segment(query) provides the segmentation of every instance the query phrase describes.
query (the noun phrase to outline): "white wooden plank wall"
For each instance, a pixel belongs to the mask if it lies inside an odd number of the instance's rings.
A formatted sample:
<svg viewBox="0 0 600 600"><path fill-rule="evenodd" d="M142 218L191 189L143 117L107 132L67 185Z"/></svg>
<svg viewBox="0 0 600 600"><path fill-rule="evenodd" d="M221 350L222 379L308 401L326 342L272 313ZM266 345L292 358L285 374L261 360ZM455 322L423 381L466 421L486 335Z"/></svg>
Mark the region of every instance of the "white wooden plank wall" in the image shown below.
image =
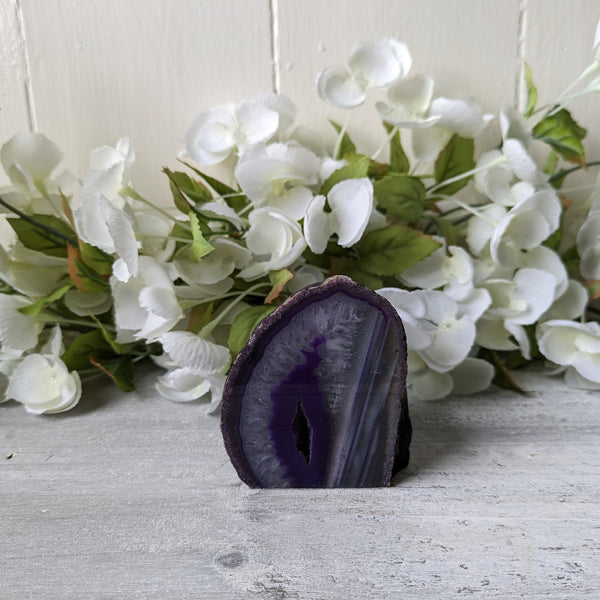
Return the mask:
<svg viewBox="0 0 600 600"><path fill-rule="evenodd" d="M414 57L414 72L427 72L445 85L477 98L488 111L496 111L503 105L523 101L519 78L523 58L532 66L542 101L552 100L591 60L591 47L600 5L593 0L327 0L0 0L0 140L4 141L19 130L37 129L55 140L66 155L65 165L81 177L86 169L90 151L100 144L113 144L121 135L131 136L138 155L134 179L139 190L157 201L167 202L167 188L159 169L166 164L173 165L187 127L197 113L228 101L239 101L273 88L289 95L300 109L300 123L325 131L325 117L341 120L344 115L320 103L313 88L316 74L324 67L344 59L356 41L394 35L408 44ZM365 109L352 116L350 129L366 151L378 146L380 127L370 110ZM573 105L574 114L591 128L599 121L600 110L597 96L580 100ZM588 158L600 159L600 140L597 135L588 141Z"/></svg>

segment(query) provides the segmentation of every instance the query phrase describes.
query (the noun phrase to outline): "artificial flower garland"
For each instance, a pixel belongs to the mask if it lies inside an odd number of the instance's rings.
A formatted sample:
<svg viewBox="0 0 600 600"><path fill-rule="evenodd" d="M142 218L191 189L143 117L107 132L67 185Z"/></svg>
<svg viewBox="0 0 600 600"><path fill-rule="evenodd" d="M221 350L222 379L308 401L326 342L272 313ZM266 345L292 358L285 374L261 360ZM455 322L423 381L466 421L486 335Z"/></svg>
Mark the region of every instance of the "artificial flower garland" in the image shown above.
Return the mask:
<svg viewBox="0 0 600 600"><path fill-rule="evenodd" d="M600 389L600 325L593 318L593 300L600 295L600 182L592 183L584 201L571 197L565 183L570 173L597 163L586 162L582 140L586 134L565 107L572 98L600 90L600 32L597 28L591 66L549 106L537 106L537 91L526 68L527 105L522 115L507 107L498 114L502 138L496 147L474 158L474 141L492 118L473 101L439 94L432 77L410 75L411 55L403 43L390 39L356 45L345 64L325 69L316 80L320 99L346 111L363 104L374 89L387 92L374 106L385 126L383 145L372 157L359 153L349 134L349 126L332 123L338 134L334 148L323 148L300 129L292 129L297 109L285 96L268 93L237 105L227 105L199 115L186 134L185 171L165 170L174 201L171 207L154 205L137 193L128 175L135 156L128 139L92 151L90 169L79 184L68 173L55 174L63 156L55 144L39 133L19 133L2 147L0 159L13 185L0 193L0 203L15 236L0 249L0 366L3 400L17 400L32 414L64 412L79 402L83 378L106 374L125 392L134 388L134 364L149 356L166 371L155 380L159 394L174 401L205 400L211 412L218 408L227 370L257 324L290 294L333 274L346 274L389 300L405 323L409 353L408 391L413 398L432 399L484 390L493 383L518 390L510 370L542 358L576 387ZM234 187L204 174L202 166L220 163L235 154ZM410 131L410 153L402 146ZM379 159L387 145L389 160Z"/></svg>

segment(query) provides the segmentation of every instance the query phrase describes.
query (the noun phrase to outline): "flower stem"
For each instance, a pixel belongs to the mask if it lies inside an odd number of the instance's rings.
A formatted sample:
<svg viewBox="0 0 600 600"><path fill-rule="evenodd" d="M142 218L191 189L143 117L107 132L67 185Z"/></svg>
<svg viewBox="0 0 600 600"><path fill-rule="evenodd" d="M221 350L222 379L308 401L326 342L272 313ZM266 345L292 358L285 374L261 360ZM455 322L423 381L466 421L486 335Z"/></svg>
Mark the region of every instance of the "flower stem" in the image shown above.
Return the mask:
<svg viewBox="0 0 600 600"><path fill-rule="evenodd" d="M187 230L192 231L184 222L179 220L175 217L142 196L139 193L129 186L126 186L123 190L125 194L133 199L145 204L153 209L166 218L174 222Z"/></svg>
<svg viewBox="0 0 600 600"><path fill-rule="evenodd" d="M333 155L334 160L338 160L344 135L346 134L349 122L350 117L350 113L348 112L345 118L342 126L338 135Z"/></svg>
<svg viewBox="0 0 600 600"><path fill-rule="evenodd" d="M439 182L428 189L428 195L432 194L436 190L469 177L480 172L505 164L508 160L505 156L501 156L486 164L464 172L456 176ZM455 198L449 198L453 200Z"/></svg>
<svg viewBox="0 0 600 600"><path fill-rule="evenodd" d="M371 157L372 160L376 160L379 155L389 143L398 131L398 126L394 125L386 137L385 140Z"/></svg>
<svg viewBox="0 0 600 600"><path fill-rule="evenodd" d="M76 248L78 247L78 239L67 235L55 228L49 225L40 222L19 210L6 201L0 196L0 204L18 216L25 221L42 230L49 234L51 236L59 239Z"/></svg>
<svg viewBox="0 0 600 600"><path fill-rule="evenodd" d="M569 169L559 171L548 178L548 182L550 183L554 181L562 178L572 173L587 167L600 166L600 161L592 161L588 162L583 166L578 165Z"/></svg>
<svg viewBox="0 0 600 600"><path fill-rule="evenodd" d="M227 314L248 295L261 288L262 287L272 287L272 284L264 282L255 285L240 293L240 295L236 298L214 319L201 329L198 336L205 338L212 333L212 332Z"/></svg>

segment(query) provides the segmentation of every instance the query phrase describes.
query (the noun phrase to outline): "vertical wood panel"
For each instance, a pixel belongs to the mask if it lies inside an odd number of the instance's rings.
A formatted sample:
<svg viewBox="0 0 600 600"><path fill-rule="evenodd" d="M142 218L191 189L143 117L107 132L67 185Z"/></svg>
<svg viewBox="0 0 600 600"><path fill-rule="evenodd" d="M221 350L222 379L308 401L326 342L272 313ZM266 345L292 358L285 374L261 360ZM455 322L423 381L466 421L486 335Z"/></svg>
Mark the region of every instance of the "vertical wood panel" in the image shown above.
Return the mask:
<svg viewBox="0 0 600 600"><path fill-rule="evenodd" d="M384 2L380 0L303 0L279 0L282 81L282 92L290 95L299 106L302 120L309 126L326 130L325 117L343 120L345 114L325 105L318 99L314 84L317 73L327 66L345 61L351 49L357 42L385 37L394 37L406 43L413 57L412 74L428 73L447 88L473 97L488 110L494 111L514 101L518 42L519 0L457 0L452 2L433 0ZM350 131L355 139L364 144L363 150L370 151L380 144L382 127L372 108L372 103L367 102L369 106L353 111Z"/></svg>
<svg viewBox="0 0 600 600"><path fill-rule="evenodd" d="M9 137L22 130L27 130L30 126L27 107L27 74L23 41L19 24L17 0L2 0L0 4L0 144L4 143ZM5 184L9 180L0 168L0 184Z"/></svg>
<svg viewBox="0 0 600 600"><path fill-rule="evenodd" d="M527 0L526 5L524 39L524 58L531 67L539 95L539 105L551 102L593 61L592 49L596 24L600 16L600 4L595 0L579 0L572 2L565 2L561 0ZM582 126L587 127L590 134L585 143L588 160L600 160L600 136L598 130L600 119L600 99L598 93L575 100L567 107Z"/></svg>
<svg viewBox="0 0 600 600"><path fill-rule="evenodd" d="M137 160L133 176L139 190L151 198L165 203L167 186L159 170L166 164L174 165L187 128L197 114L224 102L241 100L271 88L271 60L270 15L268 0L249 2L241 0L103 0L99 2L75 0L23 0L39 129L55 140L67 156L69 167L81 175L87 170L90 150L99 145L115 143L119 136L130 136L136 150Z"/></svg>

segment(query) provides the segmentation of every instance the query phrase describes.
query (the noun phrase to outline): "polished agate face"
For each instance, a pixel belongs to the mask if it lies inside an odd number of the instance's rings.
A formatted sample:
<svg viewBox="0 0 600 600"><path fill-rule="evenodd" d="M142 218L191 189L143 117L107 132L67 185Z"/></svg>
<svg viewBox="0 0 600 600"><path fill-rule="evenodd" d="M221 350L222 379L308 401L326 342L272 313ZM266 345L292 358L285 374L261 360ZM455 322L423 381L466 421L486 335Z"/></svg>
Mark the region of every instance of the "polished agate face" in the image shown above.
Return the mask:
<svg viewBox="0 0 600 600"><path fill-rule="evenodd" d="M406 341L400 317L384 298L344 277L337 276L300 291L262 321L233 365L224 392L222 410L222 428L226 448L241 479L252 487L370 487L388 485L394 472L407 464L411 430L406 399Z"/></svg>

